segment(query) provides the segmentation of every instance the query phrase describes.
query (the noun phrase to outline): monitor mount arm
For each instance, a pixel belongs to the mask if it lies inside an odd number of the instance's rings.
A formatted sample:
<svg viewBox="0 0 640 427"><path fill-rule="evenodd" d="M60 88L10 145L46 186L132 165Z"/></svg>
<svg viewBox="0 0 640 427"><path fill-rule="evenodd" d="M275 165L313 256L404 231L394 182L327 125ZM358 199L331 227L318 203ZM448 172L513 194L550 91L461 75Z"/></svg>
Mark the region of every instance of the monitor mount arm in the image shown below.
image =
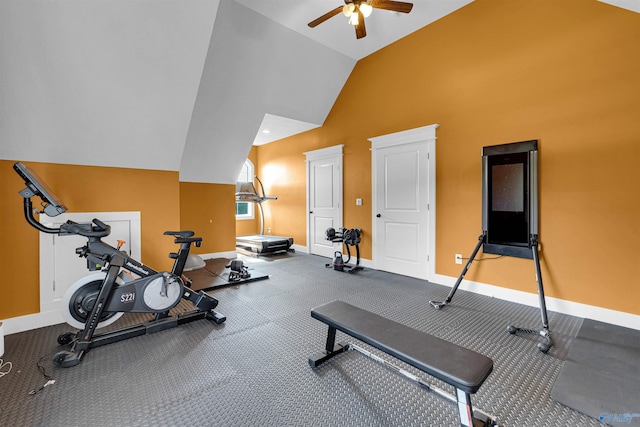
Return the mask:
<svg viewBox="0 0 640 427"><path fill-rule="evenodd" d="M24 211L25 217L28 223L40 231L51 234L60 234L60 228L53 228L47 227L39 222L34 216L34 211L36 211L33 207L33 205L30 197L24 197Z"/></svg>

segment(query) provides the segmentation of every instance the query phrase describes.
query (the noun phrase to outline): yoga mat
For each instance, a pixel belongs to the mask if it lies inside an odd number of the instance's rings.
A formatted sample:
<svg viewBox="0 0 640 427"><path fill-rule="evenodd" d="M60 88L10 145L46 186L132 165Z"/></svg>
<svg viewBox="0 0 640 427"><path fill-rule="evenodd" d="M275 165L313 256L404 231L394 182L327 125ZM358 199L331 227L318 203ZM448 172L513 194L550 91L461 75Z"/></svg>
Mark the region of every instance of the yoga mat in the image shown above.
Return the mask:
<svg viewBox="0 0 640 427"><path fill-rule="evenodd" d="M640 331L588 319L585 319L569 351L565 362L551 392L551 397L560 403L611 426L640 426Z"/></svg>

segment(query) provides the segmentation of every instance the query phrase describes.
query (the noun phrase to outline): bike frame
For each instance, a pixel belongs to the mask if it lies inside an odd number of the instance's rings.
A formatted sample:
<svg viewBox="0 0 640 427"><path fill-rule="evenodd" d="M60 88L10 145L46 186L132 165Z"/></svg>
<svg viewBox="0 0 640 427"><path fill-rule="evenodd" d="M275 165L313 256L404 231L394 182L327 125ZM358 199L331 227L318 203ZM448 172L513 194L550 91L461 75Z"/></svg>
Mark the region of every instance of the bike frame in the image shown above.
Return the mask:
<svg viewBox="0 0 640 427"><path fill-rule="evenodd" d="M96 218L90 223L79 223L68 221L57 228L46 227L35 218L31 197L38 196L42 200L43 212L52 217L65 212L66 208L42 181L27 167L18 162L14 166L15 171L23 178L27 187L19 192L24 199L24 214L27 222L39 231L50 234L67 235L79 235L87 238L87 244L75 250L77 254L87 259L87 267L90 271L103 270L106 274L100 285L99 291L82 329L75 333L63 333L57 338L60 345L71 344L71 351L59 351L53 358L53 365L59 367L69 367L77 365L89 349L134 337L164 330L200 319L208 319L219 325L227 320L223 314L213 311L219 300L201 291L195 292L185 285L182 274L187 261L192 243L199 247L202 241L201 237L193 237L194 231L167 231L163 234L173 236L175 244L180 244L180 251L168 255L175 261L171 272L159 272L130 257L126 253L100 240L110 234L111 227ZM178 281L182 293L181 298L190 301L195 309L170 316L168 311L178 303L179 298L171 305L163 305L157 310L143 304L139 307L134 296L137 290L149 285L157 279L163 279L163 286L167 287L167 281ZM154 318L146 322L94 335L103 313L120 313L130 311L154 314ZM116 283L123 269L131 272L140 277L122 284Z"/></svg>

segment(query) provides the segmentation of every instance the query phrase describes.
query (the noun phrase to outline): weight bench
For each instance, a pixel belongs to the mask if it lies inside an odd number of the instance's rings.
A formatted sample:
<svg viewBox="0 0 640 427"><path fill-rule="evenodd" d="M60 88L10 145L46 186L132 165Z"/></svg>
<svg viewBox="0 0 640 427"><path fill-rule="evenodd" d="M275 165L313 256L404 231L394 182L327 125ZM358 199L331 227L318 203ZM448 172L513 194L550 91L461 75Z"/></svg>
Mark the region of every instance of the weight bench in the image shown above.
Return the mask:
<svg viewBox="0 0 640 427"><path fill-rule="evenodd" d="M314 368L335 356L348 350L352 349L367 355L442 396L457 403L461 426L473 427L497 425L494 417L472 408L470 395L477 391L493 370L493 360L483 355L449 342L341 301L335 301L312 309L310 316L328 325L328 332L325 351L312 355L309 359L309 365ZM456 397L430 385L418 377L353 344L335 343L336 330L341 331L382 351L456 388Z"/></svg>

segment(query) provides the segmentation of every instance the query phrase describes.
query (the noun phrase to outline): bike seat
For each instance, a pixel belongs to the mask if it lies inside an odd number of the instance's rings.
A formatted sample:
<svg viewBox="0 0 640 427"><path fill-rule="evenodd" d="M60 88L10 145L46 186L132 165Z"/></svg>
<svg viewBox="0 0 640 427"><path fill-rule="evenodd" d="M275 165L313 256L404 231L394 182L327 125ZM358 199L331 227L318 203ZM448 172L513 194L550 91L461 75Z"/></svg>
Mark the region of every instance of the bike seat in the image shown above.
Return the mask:
<svg viewBox="0 0 640 427"><path fill-rule="evenodd" d="M196 233L193 231L189 230L186 230L182 231L166 231L162 234L166 235L170 235L173 236L177 238L187 238L191 237Z"/></svg>

